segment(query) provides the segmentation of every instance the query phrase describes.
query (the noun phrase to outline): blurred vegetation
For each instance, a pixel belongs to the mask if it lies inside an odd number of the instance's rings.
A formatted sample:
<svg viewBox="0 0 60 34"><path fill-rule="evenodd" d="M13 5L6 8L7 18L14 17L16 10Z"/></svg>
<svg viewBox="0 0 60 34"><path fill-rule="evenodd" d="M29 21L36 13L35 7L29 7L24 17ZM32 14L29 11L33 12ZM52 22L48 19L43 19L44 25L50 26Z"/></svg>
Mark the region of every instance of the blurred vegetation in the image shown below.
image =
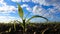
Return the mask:
<svg viewBox="0 0 60 34"><path fill-rule="evenodd" d="M34 23L26 24L26 34L35 34L33 33L38 34L60 34L60 22L52 22L46 23L48 22L44 23ZM23 27L22 26L23 24L16 20L8 23L0 23L0 34L23 34ZM14 26L14 24L15 24L15 25Z"/></svg>

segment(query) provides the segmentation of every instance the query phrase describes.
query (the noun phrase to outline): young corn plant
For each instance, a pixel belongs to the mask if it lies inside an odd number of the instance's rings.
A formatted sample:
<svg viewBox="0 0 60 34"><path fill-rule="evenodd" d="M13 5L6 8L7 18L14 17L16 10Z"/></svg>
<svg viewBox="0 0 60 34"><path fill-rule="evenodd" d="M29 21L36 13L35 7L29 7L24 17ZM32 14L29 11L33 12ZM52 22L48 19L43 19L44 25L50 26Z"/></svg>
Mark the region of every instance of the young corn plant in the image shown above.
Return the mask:
<svg viewBox="0 0 60 34"><path fill-rule="evenodd" d="M18 13L20 17L22 20L23 26L22 24L23 28L23 32L25 33L26 22L27 23L29 23L31 19L35 18L39 18L37 17L42 18L48 21L48 19L42 16L36 15L33 16L27 20L26 20L28 15L30 14L27 14L25 18L23 17L24 15L23 9L21 7L19 3L17 3L18 7ZM23 18L24 18L24 19L23 20Z"/></svg>

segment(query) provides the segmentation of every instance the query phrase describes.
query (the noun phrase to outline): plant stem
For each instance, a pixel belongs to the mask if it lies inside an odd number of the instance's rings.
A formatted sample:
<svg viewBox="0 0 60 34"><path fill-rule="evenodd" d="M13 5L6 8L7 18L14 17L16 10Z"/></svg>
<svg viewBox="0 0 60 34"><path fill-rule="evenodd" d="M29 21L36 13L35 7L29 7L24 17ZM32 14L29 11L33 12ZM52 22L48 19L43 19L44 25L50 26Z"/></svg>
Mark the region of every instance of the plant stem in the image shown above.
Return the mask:
<svg viewBox="0 0 60 34"><path fill-rule="evenodd" d="M23 20L23 34L25 34L25 20Z"/></svg>

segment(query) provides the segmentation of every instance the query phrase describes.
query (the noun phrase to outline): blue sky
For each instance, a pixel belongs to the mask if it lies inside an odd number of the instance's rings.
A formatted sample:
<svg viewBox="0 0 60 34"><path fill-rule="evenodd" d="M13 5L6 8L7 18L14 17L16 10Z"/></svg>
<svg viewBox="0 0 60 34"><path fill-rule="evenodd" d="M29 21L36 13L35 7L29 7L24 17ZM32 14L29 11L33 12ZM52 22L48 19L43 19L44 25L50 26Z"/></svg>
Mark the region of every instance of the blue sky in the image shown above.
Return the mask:
<svg viewBox="0 0 60 34"><path fill-rule="evenodd" d="M27 18L27 19L34 15L39 15L47 18L48 19L50 20L48 21L58 21L56 22L60 21L60 3L59 5L60 1L60 0L0 0L0 22L7 22L15 20L20 20L21 22L21 19L18 14L18 12L17 8L18 10L16 2L18 2L21 6L23 10L25 15L24 14L24 18L26 14L30 12L31 13ZM34 21L39 22L43 20L44 22L44 19L38 18L32 20L30 21Z"/></svg>

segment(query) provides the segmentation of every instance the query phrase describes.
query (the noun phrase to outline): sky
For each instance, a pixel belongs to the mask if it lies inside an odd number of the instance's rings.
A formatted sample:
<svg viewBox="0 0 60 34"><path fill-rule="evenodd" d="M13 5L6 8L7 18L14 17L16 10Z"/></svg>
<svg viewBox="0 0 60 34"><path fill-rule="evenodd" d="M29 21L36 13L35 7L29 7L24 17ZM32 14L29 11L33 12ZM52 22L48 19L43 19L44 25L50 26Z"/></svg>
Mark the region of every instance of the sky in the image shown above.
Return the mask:
<svg viewBox="0 0 60 34"><path fill-rule="evenodd" d="M7 22L15 20L20 20L21 22L21 19L18 14L18 10L16 2L18 2L21 6L24 12L24 16L25 18L26 14L30 13L30 14L27 18L27 19L34 15L39 15L45 17L50 21L55 21L60 22L60 0L0 0L0 22ZM37 18L30 21L34 21L39 22L43 20L43 21L45 20L41 18Z"/></svg>

